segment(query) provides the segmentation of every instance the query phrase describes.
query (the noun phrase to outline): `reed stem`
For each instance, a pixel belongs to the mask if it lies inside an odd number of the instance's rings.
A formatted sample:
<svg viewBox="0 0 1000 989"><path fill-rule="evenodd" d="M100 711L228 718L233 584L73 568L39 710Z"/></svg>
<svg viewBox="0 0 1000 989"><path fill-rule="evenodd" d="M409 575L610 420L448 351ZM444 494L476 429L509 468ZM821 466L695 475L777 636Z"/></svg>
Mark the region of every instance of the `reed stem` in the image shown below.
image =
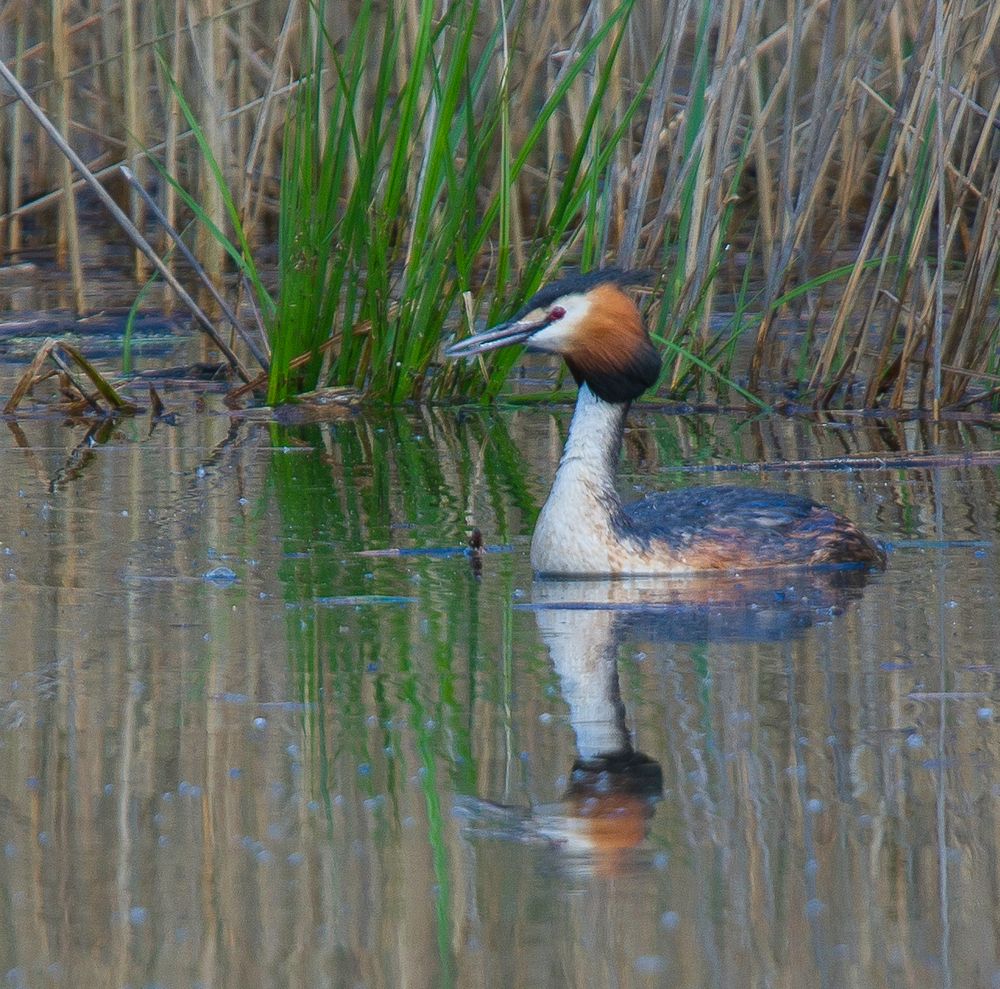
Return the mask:
<svg viewBox="0 0 1000 989"><path fill-rule="evenodd" d="M218 335L211 321L190 296L139 231L63 137L55 126L11 72L4 62L0 59L0 74L72 166L76 169L135 246L144 253L193 314L199 324L241 379L249 382L250 376L235 354Z"/></svg>

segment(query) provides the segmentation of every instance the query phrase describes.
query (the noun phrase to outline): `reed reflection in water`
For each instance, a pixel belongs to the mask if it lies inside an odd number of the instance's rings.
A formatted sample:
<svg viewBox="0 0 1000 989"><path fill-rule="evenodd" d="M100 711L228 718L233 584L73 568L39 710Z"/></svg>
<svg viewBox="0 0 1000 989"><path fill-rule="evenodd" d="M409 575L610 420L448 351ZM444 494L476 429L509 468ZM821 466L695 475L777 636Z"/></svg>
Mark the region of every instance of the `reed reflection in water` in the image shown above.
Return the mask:
<svg viewBox="0 0 1000 989"><path fill-rule="evenodd" d="M182 416L175 430L127 424L78 451L79 435L48 421L28 421L0 456L5 517L0 574L0 973L10 985L805 985L989 985L997 968L997 638L997 473L986 465L783 475L761 479L822 497L896 545L886 575L721 582L533 582L526 558L531 523L554 467L566 415L535 411L352 420L302 432L230 423L225 416ZM848 433L780 419L746 430L651 416L629 434L626 484L654 487L687 475L680 465L877 450L920 452L919 430ZM473 522L500 552L486 553L479 577L462 551ZM992 448L993 435L966 428L937 449ZM407 550L396 556L361 555L391 547Z"/></svg>

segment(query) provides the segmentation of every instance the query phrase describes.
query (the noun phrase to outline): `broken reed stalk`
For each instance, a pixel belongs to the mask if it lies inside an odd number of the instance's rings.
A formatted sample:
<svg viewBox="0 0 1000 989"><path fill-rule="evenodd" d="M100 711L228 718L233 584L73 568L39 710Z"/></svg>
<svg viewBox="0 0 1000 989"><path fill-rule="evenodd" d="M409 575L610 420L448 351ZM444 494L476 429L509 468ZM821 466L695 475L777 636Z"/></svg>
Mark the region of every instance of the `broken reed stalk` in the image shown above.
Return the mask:
<svg viewBox="0 0 1000 989"><path fill-rule="evenodd" d="M261 346L268 365L271 359L271 354L267 331L260 309L257 303L251 282L244 271L241 275L241 287L243 291L243 296L252 315L261 342Z"/></svg>
<svg viewBox="0 0 1000 989"><path fill-rule="evenodd" d="M252 378L236 355L219 335L212 322L170 271L141 233L108 193L9 69L0 59L0 74L69 162L81 175L131 241L152 263L192 313L200 326L225 357L230 366L243 381L248 382Z"/></svg>
<svg viewBox="0 0 1000 989"><path fill-rule="evenodd" d="M125 414L135 413L137 407L122 397L113 386L83 355L75 346L64 341L48 338L42 343L31 364L17 383L3 410L8 415L15 413L21 402L41 376L41 370L46 361L52 361L80 396L83 402L94 412L103 413L101 406L76 378L67 361L63 356L62 350L75 362L94 385L98 393L108 404L110 411Z"/></svg>

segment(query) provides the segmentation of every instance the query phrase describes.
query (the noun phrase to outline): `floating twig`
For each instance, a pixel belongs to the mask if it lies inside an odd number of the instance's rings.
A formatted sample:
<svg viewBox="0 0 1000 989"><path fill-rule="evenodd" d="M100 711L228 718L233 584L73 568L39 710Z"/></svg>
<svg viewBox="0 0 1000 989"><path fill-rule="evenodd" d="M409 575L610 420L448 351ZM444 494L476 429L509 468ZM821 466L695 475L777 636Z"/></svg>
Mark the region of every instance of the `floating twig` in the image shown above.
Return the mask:
<svg viewBox="0 0 1000 989"><path fill-rule="evenodd" d="M787 471L836 470L883 470L949 468L1000 465L1000 451L961 451L953 453L941 453L927 452L872 454L841 457L797 460L778 460L759 463L725 464L685 464L673 466L666 469L687 473L772 472Z"/></svg>

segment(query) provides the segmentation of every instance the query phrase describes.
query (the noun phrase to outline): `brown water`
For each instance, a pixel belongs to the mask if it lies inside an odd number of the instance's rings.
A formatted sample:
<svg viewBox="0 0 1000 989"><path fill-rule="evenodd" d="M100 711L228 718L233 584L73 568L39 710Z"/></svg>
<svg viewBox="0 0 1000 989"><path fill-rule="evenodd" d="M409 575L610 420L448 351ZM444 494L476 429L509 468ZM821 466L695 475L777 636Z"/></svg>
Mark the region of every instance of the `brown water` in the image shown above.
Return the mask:
<svg viewBox="0 0 1000 989"><path fill-rule="evenodd" d="M623 487L740 479L812 493L895 545L886 575L754 582L534 582L526 554L533 520L554 470L569 411L428 412L291 430L235 421L174 394L175 427L138 418L97 437L49 418L23 419L0 454L0 986L677 986L996 986L1000 943L998 668L998 470L941 459L938 468L702 475L676 467L929 447L917 425L854 429L801 422L638 416L628 437ZM997 448L992 431L954 427L935 439L938 452ZM480 569L461 550L473 524L493 547ZM358 555L390 547L440 551L393 556Z"/></svg>

